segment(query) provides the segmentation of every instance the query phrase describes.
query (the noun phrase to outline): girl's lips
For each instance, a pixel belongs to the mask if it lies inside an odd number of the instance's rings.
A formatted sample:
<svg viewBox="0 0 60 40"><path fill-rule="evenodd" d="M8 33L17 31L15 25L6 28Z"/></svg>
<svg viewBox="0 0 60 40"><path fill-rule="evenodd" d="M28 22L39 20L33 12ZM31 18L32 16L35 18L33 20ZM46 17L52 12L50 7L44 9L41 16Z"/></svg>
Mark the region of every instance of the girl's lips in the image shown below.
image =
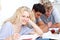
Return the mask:
<svg viewBox="0 0 60 40"><path fill-rule="evenodd" d="M22 39L25 40L32 40L32 38L28 38L26 39Z"/></svg>

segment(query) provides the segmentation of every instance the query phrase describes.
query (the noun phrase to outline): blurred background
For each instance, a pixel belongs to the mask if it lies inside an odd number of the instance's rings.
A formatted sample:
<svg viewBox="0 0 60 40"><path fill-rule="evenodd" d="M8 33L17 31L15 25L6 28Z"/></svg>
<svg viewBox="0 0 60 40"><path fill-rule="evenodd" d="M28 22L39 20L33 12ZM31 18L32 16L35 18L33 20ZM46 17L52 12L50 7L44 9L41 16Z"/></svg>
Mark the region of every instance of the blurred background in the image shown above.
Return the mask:
<svg viewBox="0 0 60 40"><path fill-rule="evenodd" d="M26 6L30 8L31 10L33 5L33 4L38 3L42 3L48 1L48 0L0 0L0 26L2 25L5 20L12 16L18 7L22 6ZM60 0L49 0L49 1L53 2L52 3L58 10L60 13L60 7L59 9L60 5ZM0 27L0 28L1 28L2 27Z"/></svg>

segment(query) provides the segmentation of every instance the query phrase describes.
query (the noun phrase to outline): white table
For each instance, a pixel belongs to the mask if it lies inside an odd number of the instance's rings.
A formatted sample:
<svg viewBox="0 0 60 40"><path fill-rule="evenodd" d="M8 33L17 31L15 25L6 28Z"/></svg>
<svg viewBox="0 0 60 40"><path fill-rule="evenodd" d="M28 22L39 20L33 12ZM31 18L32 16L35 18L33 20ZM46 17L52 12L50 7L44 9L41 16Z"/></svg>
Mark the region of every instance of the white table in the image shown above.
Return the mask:
<svg viewBox="0 0 60 40"><path fill-rule="evenodd" d="M47 38L60 40L60 34L52 34L49 30L49 32L43 34L42 37L43 39ZM19 36L21 37L17 40L27 39L32 38L32 40L34 40L40 35L35 34L33 35L25 35Z"/></svg>
<svg viewBox="0 0 60 40"><path fill-rule="evenodd" d="M43 34L42 37L42 38L46 38L55 39L59 40L60 38L60 34L52 34L49 30L49 32Z"/></svg>
<svg viewBox="0 0 60 40"><path fill-rule="evenodd" d="M19 36L21 37L17 40L29 39L32 38L32 40L34 40L39 36L36 34L32 35L25 35Z"/></svg>

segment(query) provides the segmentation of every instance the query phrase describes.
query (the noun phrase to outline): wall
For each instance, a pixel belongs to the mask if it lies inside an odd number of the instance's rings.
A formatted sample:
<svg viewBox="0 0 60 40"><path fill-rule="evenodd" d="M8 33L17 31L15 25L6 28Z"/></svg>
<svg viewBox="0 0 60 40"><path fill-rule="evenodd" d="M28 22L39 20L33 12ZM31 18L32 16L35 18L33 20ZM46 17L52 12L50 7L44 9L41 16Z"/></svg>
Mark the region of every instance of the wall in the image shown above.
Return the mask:
<svg viewBox="0 0 60 40"><path fill-rule="evenodd" d="M17 8L21 6L26 6L30 8L31 10L34 3L37 3L41 1L39 0L1 0L1 4L0 17L0 24L1 26L3 22L7 19L12 16Z"/></svg>
<svg viewBox="0 0 60 40"><path fill-rule="evenodd" d="M54 4L54 5L57 9L59 12L60 14L60 3L56 3L58 4Z"/></svg>

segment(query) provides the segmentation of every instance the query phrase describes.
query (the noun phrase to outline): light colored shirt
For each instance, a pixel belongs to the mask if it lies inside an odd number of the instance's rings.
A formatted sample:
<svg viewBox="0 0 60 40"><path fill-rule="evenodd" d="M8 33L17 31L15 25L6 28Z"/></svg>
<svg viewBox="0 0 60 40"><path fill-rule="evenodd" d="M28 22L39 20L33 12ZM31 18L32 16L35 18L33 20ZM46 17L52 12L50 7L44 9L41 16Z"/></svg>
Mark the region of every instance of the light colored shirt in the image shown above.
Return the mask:
<svg viewBox="0 0 60 40"><path fill-rule="evenodd" d="M47 19L45 15L42 15L41 17L42 21L46 24L49 22L52 22L52 24L56 23L53 15L50 15Z"/></svg>
<svg viewBox="0 0 60 40"><path fill-rule="evenodd" d="M53 8L52 15L53 15L56 23L60 23L60 14L58 10L54 7Z"/></svg>
<svg viewBox="0 0 60 40"><path fill-rule="evenodd" d="M33 30L34 29L30 29L30 28L26 26L22 26L22 28L20 34L21 35L30 35L30 34Z"/></svg>
<svg viewBox="0 0 60 40"><path fill-rule="evenodd" d="M8 37L14 34L14 32L13 28L12 23L8 22L6 22L2 27L0 31L0 40L3 40ZM21 35L27 35L34 30L32 29L30 29L30 28L26 26L22 26L22 28L20 34Z"/></svg>
<svg viewBox="0 0 60 40"><path fill-rule="evenodd" d="M40 21L42 21L41 18L36 18L36 24Z"/></svg>
<svg viewBox="0 0 60 40"><path fill-rule="evenodd" d="M53 7L53 10L51 14L47 19L45 15L42 15L41 17L42 21L46 24L51 21L53 24L56 23L60 23L60 15L56 8Z"/></svg>
<svg viewBox="0 0 60 40"><path fill-rule="evenodd" d="M0 40L2 40L13 34L13 28L11 23L10 22L6 22L8 23L5 23L2 27L0 31Z"/></svg>

